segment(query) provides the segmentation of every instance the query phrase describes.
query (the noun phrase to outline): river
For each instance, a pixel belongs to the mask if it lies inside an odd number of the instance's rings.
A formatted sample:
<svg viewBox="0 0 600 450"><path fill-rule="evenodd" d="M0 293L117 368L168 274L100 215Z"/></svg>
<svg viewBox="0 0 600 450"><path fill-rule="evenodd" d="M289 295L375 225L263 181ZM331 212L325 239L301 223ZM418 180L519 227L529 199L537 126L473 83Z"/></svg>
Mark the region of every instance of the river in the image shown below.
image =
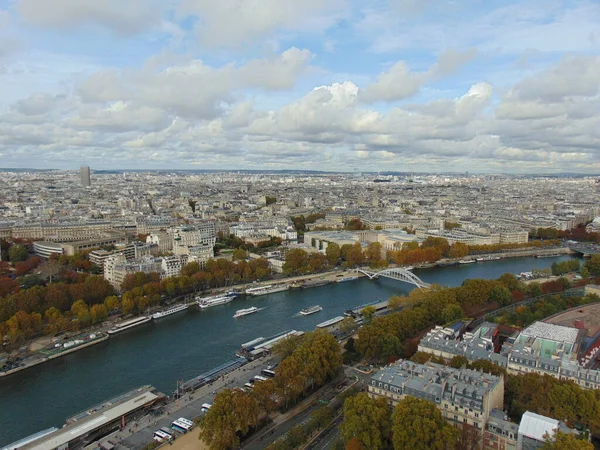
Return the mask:
<svg viewBox="0 0 600 450"><path fill-rule="evenodd" d="M112 337L108 341L18 373L0 380L0 445L6 445L18 439L51 426L61 427L67 417L118 394L145 384L151 384L169 395L175 390L177 380L186 380L211 369L234 357L241 344L260 336L266 337L284 330L292 329L308 331L314 329L316 324L342 314L346 309L374 301L382 301L395 294L404 294L413 289L412 285L388 279L373 280L363 279L304 290L291 290L261 297L237 299L228 304L201 311L188 311L155 321ZM506 272L519 273L536 268L547 268L555 261L570 259L569 255L555 258L517 258L432 269L415 269L414 273L424 281L445 286L458 286L467 278L496 278ZM235 319L231 318L236 310L251 306L263 308L258 313ZM323 311L306 317L298 315L299 310L317 304L323 307Z"/></svg>

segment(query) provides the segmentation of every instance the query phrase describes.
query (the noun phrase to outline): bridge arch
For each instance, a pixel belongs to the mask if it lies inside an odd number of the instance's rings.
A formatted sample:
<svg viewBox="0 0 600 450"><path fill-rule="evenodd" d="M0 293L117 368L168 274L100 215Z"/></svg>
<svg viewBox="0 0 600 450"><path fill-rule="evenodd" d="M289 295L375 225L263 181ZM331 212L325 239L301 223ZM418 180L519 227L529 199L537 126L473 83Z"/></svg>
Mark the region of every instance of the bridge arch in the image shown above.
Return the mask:
<svg viewBox="0 0 600 450"><path fill-rule="evenodd" d="M390 268L379 271L373 271L361 269L357 269L356 271L364 274L370 279L374 279L380 277L380 276L408 283L413 284L420 288L427 288L431 286L430 284L423 281L418 277L408 270L401 268Z"/></svg>

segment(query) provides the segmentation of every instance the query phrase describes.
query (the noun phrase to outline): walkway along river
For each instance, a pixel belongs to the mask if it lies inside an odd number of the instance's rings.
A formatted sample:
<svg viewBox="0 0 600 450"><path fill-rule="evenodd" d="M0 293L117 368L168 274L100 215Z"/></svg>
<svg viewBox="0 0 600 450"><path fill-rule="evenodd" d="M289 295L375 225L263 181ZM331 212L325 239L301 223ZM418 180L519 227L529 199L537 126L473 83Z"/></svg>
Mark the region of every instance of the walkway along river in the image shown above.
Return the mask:
<svg viewBox="0 0 600 450"><path fill-rule="evenodd" d="M415 286L388 279L373 280L361 279L310 289L292 290L255 298L242 297L228 304L201 311L186 311L136 328L112 337L108 341L40 365L0 380L0 446L52 426L62 426L66 418L77 412L127 390L146 384L151 384L169 395L175 390L177 380L187 380L232 358L242 343L261 336L266 337L287 329L312 330L316 324L342 314L345 309L369 302L384 300L395 294L405 294ZM519 258L430 269L415 269L414 273L424 281L449 286L458 286L467 278L496 278L506 272L518 273L537 268L547 268L554 262L571 258L565 256L556 258ZM237 319L231 318L236 310L251 307L264 308L260 312ZM302 309L317 304L323 306L323 311L309 316L302 316L297 313Z"/></svg>

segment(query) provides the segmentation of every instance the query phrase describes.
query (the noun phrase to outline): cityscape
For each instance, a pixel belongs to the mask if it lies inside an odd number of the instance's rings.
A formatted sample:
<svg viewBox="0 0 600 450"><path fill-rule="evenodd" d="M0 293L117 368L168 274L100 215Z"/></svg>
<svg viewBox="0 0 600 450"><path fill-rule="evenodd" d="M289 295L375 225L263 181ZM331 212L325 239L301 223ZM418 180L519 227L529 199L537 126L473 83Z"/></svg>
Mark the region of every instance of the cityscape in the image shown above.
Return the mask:
<svg viewBox="0 0 600 450"><path fill-rule="evenodd" d="M414 0L261 0L0 0L0 450L600 450L600 3L593 0L418 1Z"/></svg>

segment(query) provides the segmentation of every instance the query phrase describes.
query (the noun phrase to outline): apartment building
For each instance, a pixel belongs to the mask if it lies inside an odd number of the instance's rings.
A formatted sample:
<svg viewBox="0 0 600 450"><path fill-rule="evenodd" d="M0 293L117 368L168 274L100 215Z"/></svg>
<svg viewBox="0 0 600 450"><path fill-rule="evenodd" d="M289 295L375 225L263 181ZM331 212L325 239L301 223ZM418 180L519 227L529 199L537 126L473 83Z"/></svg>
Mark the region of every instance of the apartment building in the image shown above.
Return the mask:
<svg viewBox="0 0 600 450"><path fill-rule="evenodd" d="M418 350L448 359L458 355L466 357L470 361L487 359L514 374L536 373L542 375L548 375L561 379L568 379L585 389L600 389L600 371L587 368L585 330L577 328L543 322L535 322L523 330L515 337L507 340L499 350L494 337L497 332L497 325L485 323L471 333L467 333L460 339L451 336L440 327L436 327L420 340Z"/></svg>
<svg viewBox="0 0 600 450"><path fill-rule="evenodd" d="M505 412L499 409L493 409L490 413L483 435L482 446L483 450L516 450L519 430L519 425L513 422L509 421Z"/></svg>
<svg viewBox="0 0 600 450"><path fill-rule="evenodd" d="M97 238L112 230L112 226L110 221L87 221L83 222L46 222L31 224L15 225L10 232L13 239L21 239L42 240L56 242L66 242L79 241Z"/></svg>
<svg viewBox="0 0 600 450"><path fill-rule="evenodd" d="M390 404L394 405L407 396L411 396L428 400L436 404L445 419L457 426L464 424L470 425L482 433L492 410L503 408L504 385L503 376L496 376L468 369L456 369L433 363L419 364L408 361L401 360L382 369L371 378L368 388L368 392L371 397L383 396L389 400Z"/></svg>
<svg viewBox="0 0 600 450"><path fill-rule="evenodd" d="M126 256L121 253L110 256L106 259L104 265L104 278L118 291L120 291L123 281L128 274L133 274L137 272L152 273L159 273L163 278L162 263L162 259L146 256L136 260L131 261L127 261L125 257Z"/></svg>

